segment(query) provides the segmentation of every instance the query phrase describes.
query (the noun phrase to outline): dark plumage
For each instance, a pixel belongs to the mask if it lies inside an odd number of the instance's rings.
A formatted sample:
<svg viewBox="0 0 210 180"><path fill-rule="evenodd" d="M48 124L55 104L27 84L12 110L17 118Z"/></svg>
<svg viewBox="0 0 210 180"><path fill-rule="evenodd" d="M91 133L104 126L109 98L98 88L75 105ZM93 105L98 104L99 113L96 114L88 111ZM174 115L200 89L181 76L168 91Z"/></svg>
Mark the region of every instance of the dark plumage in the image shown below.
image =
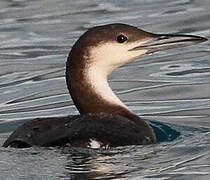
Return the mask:
<svg viewBox="0 0 210 180"><path fill-rule="evenodd" d="M5 142L3 146L5 147L9 146L21 148L23 147L40 146L65 146L67 143L72 146L77 146L84 147L88 144L90 139L95 139L100 142L101 142L103 146L118 146L140 144L150 144L155 141L149 138L144 139L145 134L142 130L142 125L141 121L136 122L132 122L127 118L114 114L98 113L100 114L90 114L70 116L66 117L48 118L40 118L34 119L25 124L21 126L16 130L13 133Z"/></svg>

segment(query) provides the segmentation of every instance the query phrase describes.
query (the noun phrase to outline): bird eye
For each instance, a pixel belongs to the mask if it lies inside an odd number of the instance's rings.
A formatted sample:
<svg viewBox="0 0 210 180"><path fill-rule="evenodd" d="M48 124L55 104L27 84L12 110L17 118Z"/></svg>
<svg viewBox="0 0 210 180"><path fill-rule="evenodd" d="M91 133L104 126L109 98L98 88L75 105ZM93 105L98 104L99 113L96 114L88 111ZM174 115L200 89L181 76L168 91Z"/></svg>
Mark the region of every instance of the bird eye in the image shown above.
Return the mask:
<svg viewBox="0 0 210 180"><path fill-rule="evenodd" d="M117 42L121 43L125 43L123 42L127 41L128 38L126 36L121 34L121 36L120 34L117 38Z"/></svg>

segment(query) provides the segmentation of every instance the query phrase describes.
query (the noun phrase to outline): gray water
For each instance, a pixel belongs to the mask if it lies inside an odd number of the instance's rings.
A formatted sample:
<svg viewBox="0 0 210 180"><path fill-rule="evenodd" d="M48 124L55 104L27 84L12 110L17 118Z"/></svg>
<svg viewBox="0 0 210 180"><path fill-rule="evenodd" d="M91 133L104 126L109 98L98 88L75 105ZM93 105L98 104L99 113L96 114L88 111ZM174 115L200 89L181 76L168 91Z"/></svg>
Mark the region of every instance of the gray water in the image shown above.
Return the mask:
<svg viewBox="0 0 210 180"><path fill-rule="evenodd" d="M26 149L0 148L0 179L4 180L29 179L131 179L196 179L206 180L210 179L210 47L208 42L189 47L161 52L143 58L116 70L110 77L110 85L126 105L133 111L144 118L174 125L181 131L181 137L174 141L146 146L131 146L100 150L74 149L70 150L51 148L41 148L37 147ZM38 0L34 1L20 0L1 0L0 5L0 146L4 142L11 132L25 121L37 117L62 116L78 113L69 95L65 82L65 64L68 53L76 39L86 30L90 27L103 24L119 22L137 26L145 30L158 33L182 33L199 35L210 38L210 1L206 0L130 0L105 0L101 1L97 0L84 1L80 0Z"/></svg>

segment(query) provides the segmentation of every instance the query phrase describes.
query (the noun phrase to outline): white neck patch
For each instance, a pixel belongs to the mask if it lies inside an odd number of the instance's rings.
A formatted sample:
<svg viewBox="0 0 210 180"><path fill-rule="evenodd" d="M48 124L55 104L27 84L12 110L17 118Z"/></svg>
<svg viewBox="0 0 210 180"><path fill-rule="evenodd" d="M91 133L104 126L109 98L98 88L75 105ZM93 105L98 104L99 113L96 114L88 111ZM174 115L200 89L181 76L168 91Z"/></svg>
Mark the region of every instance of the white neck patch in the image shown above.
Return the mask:
<svg viewBox="0 0 210 180"><path fill-rule="evenodd" d="M114 93L111 89L107 81L107 77L114 69L130 62L137 58L146 54L147 50L143 50L131 51L128 50L136 46L140 45L140 42L124 44L117 43L113 42L114 43L102 43L97 46L93 47L90 47L89 51L90 57L89 61L90 63L86 66L85 75L87 82L89 82L97 94L105 100L111 103L113 103L124 107L128 109Z"/></svg>
<svg viewBox="0 0 210 180"><path fill-rule="evenodd" d="M113 104L116 104L125 107L127 109L128 109L114 93L110 87L107 81L107 77L104 73L99 70L101 69L96 68L93 66L94 67L89 67L87 71L86 72L86 79L98 95L103 99Z"/></svg>

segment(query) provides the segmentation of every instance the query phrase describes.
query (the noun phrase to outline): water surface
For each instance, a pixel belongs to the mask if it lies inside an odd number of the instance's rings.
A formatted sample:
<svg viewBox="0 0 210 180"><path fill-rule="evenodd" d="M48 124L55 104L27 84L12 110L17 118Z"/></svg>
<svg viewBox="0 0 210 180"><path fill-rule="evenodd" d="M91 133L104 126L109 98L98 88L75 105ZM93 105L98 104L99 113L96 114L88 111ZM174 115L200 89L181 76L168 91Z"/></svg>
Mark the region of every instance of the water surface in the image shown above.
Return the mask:
<svg viewBox="0 0 210 180"><path fill-rule="evenodd" d="M210 179L210 67L210 53L209 42L198 45L156 53L120 68L115 71L110 77L110 85L126 105L136 113L144 118L170 124L181 132L181 137L174 141L146 146L129 146L97 151L78 149L71 150L50 148L34 148L24 149L0 148L0 179L128 179L205 179ZM210 2L206 0L176 0L172 1L162 0L151 1L135 0L128 1L104 0L99 1L95 0L84 1L54 0L37 1L15 0L10 1L4 0L0 2L0 134L0 144L2 144L12 131L24 122L35 117L63 116L71 114L78 114L68 93L65 81L65 64L68 53L76 39L86 30L90 27L103 24L120 22L140 27L145 30L158 33L184 33L210 37L209 23L210 13Z"/></svg>

